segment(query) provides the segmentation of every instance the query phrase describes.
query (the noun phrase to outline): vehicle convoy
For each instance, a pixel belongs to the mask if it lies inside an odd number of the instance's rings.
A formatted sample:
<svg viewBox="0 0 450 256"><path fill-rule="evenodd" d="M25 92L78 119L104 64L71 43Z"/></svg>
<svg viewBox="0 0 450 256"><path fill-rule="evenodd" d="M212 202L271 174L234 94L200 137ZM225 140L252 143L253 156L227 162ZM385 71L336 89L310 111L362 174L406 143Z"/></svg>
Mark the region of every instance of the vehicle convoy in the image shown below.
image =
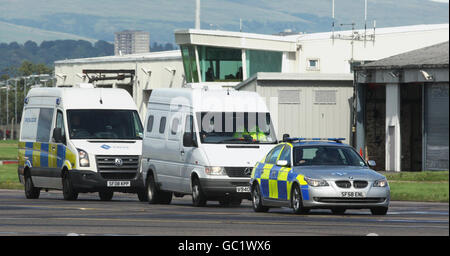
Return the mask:
<svg viewBox="0 0 450 256"><path fill-rule="evenodd" d="M316 138L312 139L294 138L287 137L267 154L263 160L257 163L252 171L251 179L252 203L255 212L266 212L271 207L291 207L296 214L308 213L310 209L319 208L331 209L334 214L342 214L348 209L370 209L373 215L385 215L388 210L390 199L390 189L386 177L370 169L369 166L376 166L374 161L365 162L351 146L342 143L342 139L337 138L324 139Z"/></svg>
<svg viewBox="0 0 450 256"><path fill-rule="evenodd" d="M190 88L172 89L157 89L153 90L149 99L144 131L143 148L143 154L141 162L149 203L170 203L173 195L180 196L191 194L194 206L205 206L208 200L217 201L222 205L240 205L242 199L250 199L250 188L249 183L251 171L256 162L274 146L278 144L268 110L262 98L253 92L236 91L232 89L217 88L192 84Z"/></svg>
<svg viewBox="0 0 450 256"><path fill-rule="evenodd" d="M137 193L141 200L145 200L145 194L143 190L143 184L139 170L139 161L142 150L142 125L134 102L128 92L122 89L100 88L93 88L85 85L84 88L34 88L30 90L26 98L21 123L19 147L19 162L18 173L20 182L25 185L25 194L27 198L38 198L42 189L53 189L62 190L65 200L76 200L80 192L98 192L101 200L111 200L115 191Z"/></svg>

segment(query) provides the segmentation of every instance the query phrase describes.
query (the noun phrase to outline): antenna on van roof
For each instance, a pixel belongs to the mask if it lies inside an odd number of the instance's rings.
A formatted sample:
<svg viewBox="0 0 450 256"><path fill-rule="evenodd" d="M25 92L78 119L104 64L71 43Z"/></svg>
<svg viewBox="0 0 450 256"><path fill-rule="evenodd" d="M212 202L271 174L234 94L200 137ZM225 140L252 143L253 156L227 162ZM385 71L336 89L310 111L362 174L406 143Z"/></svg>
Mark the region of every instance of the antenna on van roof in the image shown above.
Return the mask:
<svg viewBox="0 0 450 256"><path fill-rule="evenodd" d="M100 88L100 101L99 99L100 104L103 104L102 97L102 88Z"/></svg>

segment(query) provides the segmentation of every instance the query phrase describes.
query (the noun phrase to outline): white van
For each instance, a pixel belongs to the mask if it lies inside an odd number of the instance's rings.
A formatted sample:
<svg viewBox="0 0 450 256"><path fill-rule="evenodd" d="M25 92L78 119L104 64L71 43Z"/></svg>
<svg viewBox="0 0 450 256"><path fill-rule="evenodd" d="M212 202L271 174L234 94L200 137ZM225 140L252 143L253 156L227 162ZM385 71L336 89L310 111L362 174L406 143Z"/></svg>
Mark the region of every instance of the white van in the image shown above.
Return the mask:
<svg viewBox="0 0 450 256"><path fill-rule="evenodd" d="M139 163L142 150L142 125L134 102L128 92L122 89L96 88L89 88L32 88L25 99L21 123L19 147L19 160L18 173L20 182L25 185L25 194L27 198L38 198L41 190L55 189L63 191L64 199L69 200L76 200L80 192L98 192L101 200L111 200L115 191L137 193L140 200L146 200L146 196L139 170Z"/></svg>
<svg viewBox="0 0 450 256"><path fill-rule="evenodd" d="M191 88L173 89L157 89L153 90L149 99L147 113L144 123L143 153L141 163L149 203L171 203L172 195L181 196L191 193L194 206L204 206L208 200L218 201L222 205L240 205L242 199L250 199L249 181L253 166L277 143L276 137L269 112L262 98L255 92L236 91L232 89L213 88L191 85Z"/></svg>

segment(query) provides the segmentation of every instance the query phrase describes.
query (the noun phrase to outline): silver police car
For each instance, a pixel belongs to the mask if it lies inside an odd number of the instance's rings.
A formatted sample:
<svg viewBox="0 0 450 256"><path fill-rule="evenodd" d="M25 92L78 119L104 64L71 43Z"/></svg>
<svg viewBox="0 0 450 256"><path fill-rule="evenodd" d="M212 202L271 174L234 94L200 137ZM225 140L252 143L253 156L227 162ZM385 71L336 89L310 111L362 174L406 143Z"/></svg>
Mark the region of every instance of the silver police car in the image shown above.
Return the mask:
<svg viewBox="0 0 450 256"><path fill-rule="evenodd" d="M283 142L274 147L265 157L262 161L257 163L253 169L250 182L251 188L253 209L257 212L266 212L271 207L291 207L296 214L308 213L310 209L324 208L329 209L335 214L342 214L348 209L369 209L373 215L385 215L388 210L390 199L390 190L389 185L385 177L369 168L375 165L375 161L364 161L358 153L350 146L342 143L343 138L285 138Z"/></svg>

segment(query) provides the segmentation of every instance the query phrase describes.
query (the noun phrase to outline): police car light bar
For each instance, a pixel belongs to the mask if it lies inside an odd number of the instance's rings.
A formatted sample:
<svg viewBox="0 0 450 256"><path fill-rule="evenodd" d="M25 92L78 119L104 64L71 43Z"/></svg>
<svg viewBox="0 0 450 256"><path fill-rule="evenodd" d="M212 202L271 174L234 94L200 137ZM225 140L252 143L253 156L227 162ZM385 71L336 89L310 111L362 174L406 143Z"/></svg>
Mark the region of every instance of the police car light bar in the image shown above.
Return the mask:
<svg viewBox="0 0 450 256"><path fill-rule="evenodd" d="M345 140L345 138L284 138L284 141L288 142L299 141L335 141L337 143L342 143L343 140Z"/></svg>

